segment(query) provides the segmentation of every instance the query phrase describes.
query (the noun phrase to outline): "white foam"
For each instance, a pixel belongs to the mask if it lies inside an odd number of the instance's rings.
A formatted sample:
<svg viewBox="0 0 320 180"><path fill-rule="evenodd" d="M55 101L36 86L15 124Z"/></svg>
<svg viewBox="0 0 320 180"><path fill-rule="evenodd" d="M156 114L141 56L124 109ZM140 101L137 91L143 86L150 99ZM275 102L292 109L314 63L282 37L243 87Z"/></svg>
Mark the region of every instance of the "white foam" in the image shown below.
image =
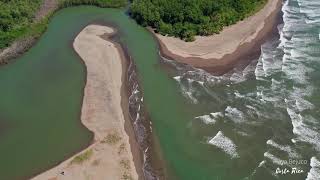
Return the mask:
<svg viewBox="0 0 320 180"><path fill-rule="evenodd" d="M240 123L244 122L244 115L242 111L241 111L236 108L234 108L230 106L228 106L225 110L225 116L229 118L231 120L236 123Z"/></svg>
<svg viewBox="0 0 320 180"><path fill-rule="evenodd" d="M178 82L180 83L181 81L181 76L176 76L172 79L174 79Z"/></svg>
<svg viewBox="0 0 320 180"><path fill-rule="evenodd" d="M198 102L198 101L193 95L194 90L191 85L191 87L185 87L181 82L180 84L181 90L183 95L188 99L194 104L197 104Z"/></svg>
<svg viewBox="0 0 320 180"><path fill-rule="evenodd" d="M320 162L316 157L312 157L310 161L310 164L311 168L309 172L308 173L306 180L319 180L320 174Z"/></svg>
<svg viewBox="0 0 320 180"><path fill-rule="evenodd" d="M237 91L235 92L234 93L235 97L238 98L244 98L246 96L241 94Z"/></svg>
<svg viewBox="0 0 320 180"><path fill-rule="evenodd" d="M262 160L254 170L252 174L249 176L244 178L243 180L251 180L252 178L256 173L258 168L259 168L265 165L266 163L266 162L264 159L263 162Z"/></svg>
<svg viewBox="0 0 320 180"><path fill-rule="evenodd" d="M245 137L249 137L250 135L247 133L243 131L237 131L237 135L238 134Z"/></svg>
<svg viewBox="0 0 320 180"><path fill-rule="evenodd" d="M270 139L271 140L269 140L265 143L267 144L282 151L287 152L291 158L298 158L300 157L295 150L294 150L288 145L281 145Z"/></svg>
<svg viewBox="0 0 320 180"><path fill-rule="evenodd" d="M246 79L244 75L243 76L242 72L236 72L232 74L230 78L230 81L237 84L238 83L244 82Z"/></svg>
<svg viewBox="0 0 320 180"><path fill-rule="evenodd" d="M194 104L197 104L198 102L198 100L193 96L192 92L184 91L183 92L183 93L185 96L186 97Z"/></svg>
<svg viewBox="0 0 320 180"><path fill-rule="evenodd" d="M293 110L289 108L287 108L288 115L290 116L292 122L293 128L293 133L298 137L294 139L292 139L292 142L297 142L297 140L310 143L311 144L312 144L317 151L320 151L320 133L304 123L304 117L300 114L297 113Z"/></svg>
<svg viewBox="0 0 320 180"><path fill-rule="evenodd" d="M267 162L264 160L260 162L258 166L259 167L261 167Z"/></svg>
<svg viewBox="0 0 320 180"><path fill-rule="evenodd" d="M213 112L215 113L210 113L214 118L223 117L223 114L220 112Z"/></svg>
<svg viewBox="0 0 320 180"><path fill-rule="evenodd" d="M206 124L215 124L217 120L213 117L212 117L209 115L204 115L196 117L196 119L199 119Z"/></svg>
<svg viewBox="0 0 320 180"><path fill-rule="evenodd" d="M308 101L302 98L297 97L296 100L296 107L298 108L299 112L301 112L308 109L313 109L314 107L314 105Z"/></svg>
<svg viewBox="0 0 320 180"><path fill-rule="evenodd" d="M279 165L283 165L284 161L279 158L268 152L265 152L264 155L264 157L269 159L275 164Z"/></svg>
<svg viewBox="0 0 320 180"><path fill-rule="evenodd" d="M240 157L236 150L237 146L234 144L232 140L225 136L222 132L223 131L219 131L212 139L208 141L208 143L217 147L226 153L232 157L230 158L238 158Z"/></svg>
<svg viewBox="0 0 320 180"><path fill-rule="evenodd" d="M262 58L264 57L260 57L260 59L258 61L257 66L256 64L255 75L257 80L264 80L265 74L264 70L263 69L263 65Z"/></svg>

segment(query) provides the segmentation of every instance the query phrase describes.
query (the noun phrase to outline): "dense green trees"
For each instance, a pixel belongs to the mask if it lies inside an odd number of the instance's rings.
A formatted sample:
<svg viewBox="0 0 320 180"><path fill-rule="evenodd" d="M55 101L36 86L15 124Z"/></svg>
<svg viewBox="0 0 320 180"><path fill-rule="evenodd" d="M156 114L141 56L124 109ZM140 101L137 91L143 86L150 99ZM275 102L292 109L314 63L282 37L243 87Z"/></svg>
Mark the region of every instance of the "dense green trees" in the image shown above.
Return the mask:
<svg viewBox="0 0 320 180"><path fill-rule="evenodd" d="M242 20L262 7L268 0L133 0L131 7L131 16L140 24L144 26L150 26L156 29L160 33L164 35L175 36L187 41L193 41L195 35L211 35L215 33L219 33L224 27L235 23L240 20Z"/></svg>
<svg viewBox="0 0 320 180"><path fill-rule="evenodd" d="M264 5L267 0L131 0L132 2L130 10L131 16L139 23L145 26L150 26L154 28L162 34L179 37L187 41L192 41L195 35L209 35L220 32L224 26L231 25L255 12ZM0 0L0 49L8 46L15 40L22 37L40 35L46 28L48 18L40 22L34 23L34 16L43 0ZM102 7L122 7L127 4L127 0L56 0L61 2L61 7L85 4L94 5Z"/></svg>
<svg viewBox="0 0 320 180"><path fill-rule="evenodd" d="M27 29L26 29L31 22L32 24L33 18L35 13L39 7L42 0L0 0L0 48L2 48L8 46L14 39L27 31Z"/></svg>
<svg viewBox="0 0 320 180"><path fill-rule="evenodd" d="M44 18L39 22L34 22L34 17L39 8L41 4L44 0L0 0L0 49L4 48L8 46L17 39L25 37L36 37L41 35L43 31L45 31L48 21L48 17ZM101 7L122 7L127 4L127 0L55 0L61 2L60 7L64 7L69 6L85 4L90 5L95 5Z"/></svg>

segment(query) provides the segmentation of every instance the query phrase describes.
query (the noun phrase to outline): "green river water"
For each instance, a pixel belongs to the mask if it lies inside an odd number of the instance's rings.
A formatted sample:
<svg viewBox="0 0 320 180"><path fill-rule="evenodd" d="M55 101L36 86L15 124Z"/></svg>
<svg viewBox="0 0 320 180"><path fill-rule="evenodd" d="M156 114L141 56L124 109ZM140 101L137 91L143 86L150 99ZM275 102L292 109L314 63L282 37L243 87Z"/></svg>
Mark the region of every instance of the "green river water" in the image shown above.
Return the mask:
<svg viewBox="0 0 320 180"><path fill-rule="evenodd" d="M299 0L288 0L284 7L284 25L280 27L281 37L265 44L262 48L262 56L243 71L236 70L221 77L212 76L202 71L167 61L161 62L156 41L146 29L138 25L121 10L99 8L84 6L64 9L55 14L50 23L47 31L33 48L9 65L0 67L0 180L10 180L25 179L48 169L86 147L94 136L80 122L80 113L86 74L84 65L72 48L73 39L86 25L97 22L111 24L119 30L120 42L125 45L137 68L138 77L143 93L145 106L152 122L153 133L159 143L166 170L166 180L229 180L248 179L266 180L279 179L302 180L317 174L320 169L320 144L319 102L319 63L315 60L320 56L319 21L307 20L309 1ZM284 168L296 167L304 170L302 174L280 175L275 173L277 167ZM291 159L307 161L295 166L284 162ZM173 65L177 69L167 68L166 63ZM294 67L299 63L299 68Z"/></svg>
<svg viewBox="0 0 320 180"><path fill-rule="evenodd" d="M167 127L166 121L172 122L176 121L178 126L179 120L183 121L185 112L175 84L158 66L158 52L156 43L151 35L144 28L140 27L132 20L127 17L123 11L111 9L103 9L92 7L79 7L65 9L58 12L51 21L48 30L34 47L23 56L11 64L0 68L0 99L0 121L1 125L0 146L0 171L1 179L19 179L28 177L47 169L88 145L93 136L80 122L80 114L85 75L85 68L81 61L72 48L72 43L77 34L88 24L97 21L115 24L122 33L121 41L128 46L129 52L136 62L143 87L145 101L155 123L160 122L159 129ZM163 137L165 139L183 138L176 135L180 133L178 129L173 131L174 127L170 127ZM164 148L168 147L179 141L166 142Z"/></svg>

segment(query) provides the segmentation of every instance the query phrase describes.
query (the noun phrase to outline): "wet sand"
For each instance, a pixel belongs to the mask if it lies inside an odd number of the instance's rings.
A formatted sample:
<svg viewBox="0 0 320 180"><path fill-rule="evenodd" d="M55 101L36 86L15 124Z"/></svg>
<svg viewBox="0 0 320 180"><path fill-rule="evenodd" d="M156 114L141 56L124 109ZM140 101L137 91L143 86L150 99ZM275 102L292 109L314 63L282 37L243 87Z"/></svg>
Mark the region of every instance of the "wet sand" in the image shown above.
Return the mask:
<svg viewBox="0 0 320 180"><path fill-rule="evenodd" d="M141 162L140 152L137 144L135 141L133 130L129 120L127 90L126 85L122 84L126 82L126 65L123 53L119 45L109 41L108 37L115 33L113 29L105 26L95 25L88 25L76 38L73 45L75 50L84 62L87 68L87 82L85 87L81 119L82 123L95 134L94 142L86 149L63 162L57 166L33 178L35 180L53 179L72 180L76 179L81 180L92 179L97 180L130 179L142 179Z"/></svg>
<svg viewBox="0 0 320 180"><path fill-rule="evenodd" d="M158 34L154 34L158 41L162 56L167 58L176 60L176 61L194 66L194 67L203 69L215 74L220 75L225 73L232 69L237 64L242 61L248 61L259 57L261 51L260 47L269 38L277 33L277 26L280 21L280 12L282 5L282 0L269 0L265 7L254 15L234 25L225 28L220 34L204 37L197 36L195 42L185 42L177 38L163 36Z"/></svg>

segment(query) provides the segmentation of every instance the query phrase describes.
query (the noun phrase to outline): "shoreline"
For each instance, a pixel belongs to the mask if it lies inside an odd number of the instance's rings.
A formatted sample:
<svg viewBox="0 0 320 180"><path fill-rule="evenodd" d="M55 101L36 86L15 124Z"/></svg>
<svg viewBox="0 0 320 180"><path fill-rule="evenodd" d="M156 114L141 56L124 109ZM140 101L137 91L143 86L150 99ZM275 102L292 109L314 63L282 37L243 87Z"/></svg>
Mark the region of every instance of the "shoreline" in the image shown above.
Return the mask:
<svg viewBox="0 0 320 180"><path fill-rule="evenodd" d="M2 49L0 49L0 66L8 64L12 61L21 56L25 53L31 48L38 42L38 40L46 30L45 30L39 34L31 34L30 36L24 37L24 36L19 38L12 42L9 46ZM38 23L43 23L40 21L44 21L47 17L49 19L54 12L58 10L59 10L59 1L55 0L44 0L37 12L35 13L34 22L34 26Z"/></svg>
<svg viewBox="0 0 320 180"><path fill-rule="evenodd" d="M185 42L179 39L171 37L166 37L155 33L149 29L158 43L161 55L168 59L172 59L180 63L187 64L197 68L203 69L215 75L222 75L231 70L240 63L245 64L249 64L254 59L259 57L261 53L261 45L268 39L278 34L277 27L281 20L280 15L283 0L277 0L275 8L271 11L269 15L263 19L263 27L257 28L253 35L251 34L247 37L243 39L243 37L238 35L238 45L233 43L233 39L227 38L227 37L232 35L237 36L237 30L246 23L251 24L250 20L254 18L264 10L269 8L276 1L269 0L268 4L260 11L244 20L236 24L225 28L220 34L206 37L197 37L196 42ZM203 49L206 49L207 53L204 53ZM193 54L186 53L191 51ZM213 42L216 38L217 42ZM228 40L224 40L225 37ZM229 46L225 45L229 43ZM199 50L197 51L192 51L193 50Z"/></svg>
<svg viewBox="0 0 320 180"><path fill-rule="evenodd" d="M128 77L128 73L129 63L123 49L120 44L115 41L112 40L112 36L117 34L116 33L112 33L114 34L108 36L109 41L113 43L118 50L119 53L121 57L121 62L123 70L122 76L121 97L121 106L124 112L124 116L125 120L124 127L127 134L128 134L130 147L132 152L134 165L135 165L139 180L143 180L144 179L143 170L143 157L142 153L140 149L140 146L136 139L135 132L132 124L131 121L129 109L129 96Z"/></svg>
<svg viewBox="0 0 320 180"><path fill-rule="evenodd" d="M46 31L49 23L56 12L62 9L70 7L85 5L98 7L103 8L122 8L121 6L119 7L108 7L108 5L102 6L104 5L101 6L97 4L92 4L89 2L81 2L74 4L70 5L66 5L62 3L58 0L43 0L43 2L38 10L34 15L34 18L32 26L33 27L38 25L41 24L45 25L42 30L38 33L32 32L28 35L24 35L20 37L17 38L12 42L7 47L0 49L0 66L9 64L9 63L13 62L18 58L22 56L27 52L34 46L36 45L38 41Z"/></svg>
<svg viewBox="0 0 320 180"><path fill-rule="evenodd" d="M119 43L112 41L112 36L117 33L114 29L107 26L95 25L87 25L78 35L74 41L74 48L86 67L87 81L84 90L83 104L81 112L81 123L87 128L94 133L94 138L92 143L85 149L60 163L56 166L38 175L31 179L48 179L52 180L61 179L66 179L66 180L91 178L95 179L116 178L120 179L122 178L143 179L142 168L142 158L138 143L137 143L129 115L128 93L126 84L128 65L126 61L125 56ZM100 41L95 47L101 53L105 55L99 58L99 56L91 57L98 53L87 52L91 45L87 41L96 42L98 37ZM105 72L104 76L112 76L108 79L112 81L118 78L120 84L108 83L105 79L101 79L101 73L105 69L111 72ZM93 152L89 158L80 163L73 163L78 157L89 152ZM105 64L98 64L96 59L104 60L102 59L117 59L121 62L113 62ZM95 34L95 39L90 38L91 31L97 31L94 33L101 33L103 30L103 34ZM113 91L109 86L117 86L119 97L116 97L117 92ZM112 142L108 142L108 137L112 137L117 142ZM115 108L116 104L113 103L118 100L119 106ZM108 121L101 121L105 115ZM118 74L119 78L112 74ZM101 104L102 101L108 104ZM100 78L98 73L100 68ZM99 50L99 44L102 45ZM116 113L119 111L122 115ZM100 51L102 47L104 51ZM113 105L109 106L110 102ZM109 46L107 49L105 45Z"/></svg>

